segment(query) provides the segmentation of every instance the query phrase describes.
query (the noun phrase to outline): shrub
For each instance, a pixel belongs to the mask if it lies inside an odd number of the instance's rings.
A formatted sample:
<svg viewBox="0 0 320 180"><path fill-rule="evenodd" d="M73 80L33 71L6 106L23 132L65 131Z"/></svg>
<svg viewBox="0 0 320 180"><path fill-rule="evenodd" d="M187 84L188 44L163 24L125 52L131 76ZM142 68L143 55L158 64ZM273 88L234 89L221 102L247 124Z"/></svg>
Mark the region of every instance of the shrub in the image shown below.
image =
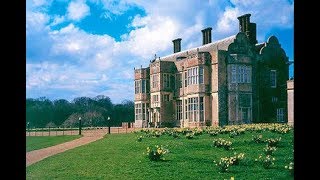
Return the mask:
<svg viewBox="0 0 320 180"><path fill-rule="evenodd" d="M267 145L264 149L265 154L268 155L272 155L274 151L278 150L275 148L277 147L269 146Z"/></svg>
<svg viewBox="0 0 320 180"><path fill-rule="evenodd" d="M169 151L166 149L161 145L162 146L156 145L153 147L147 147L147 157L152 161L158 161L162 159L163 155L167 154Z"/></svg>
<svg viewBox="0 0 320 180"><path fill-rule="evenodd" d="M227 150L231 149L232 142L230 141L225 140L221 138L217 138L219 139L214 139L213 142L213 146L218 147L222 147Z"/></svg>

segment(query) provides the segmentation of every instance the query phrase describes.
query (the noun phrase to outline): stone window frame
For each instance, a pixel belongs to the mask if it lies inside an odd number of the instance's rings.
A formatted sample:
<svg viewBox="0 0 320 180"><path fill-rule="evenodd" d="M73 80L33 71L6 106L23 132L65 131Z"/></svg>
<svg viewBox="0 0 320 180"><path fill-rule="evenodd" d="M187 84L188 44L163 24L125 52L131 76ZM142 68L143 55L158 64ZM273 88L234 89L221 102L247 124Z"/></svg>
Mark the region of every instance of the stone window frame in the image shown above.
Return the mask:
<svg viewBox="0 0 320 180"><path fill-rule="evenodd" d="M278 108L276 109L277 121L280 122L284 122L285 120L285 108Z"/></svg>
<svg viewBox="0 0 320 180"><path fill-rule="evenodd" d="M277 70L273 69L271 70L270 71L270 87L272 88L276 88L277 86Z"/></svg>

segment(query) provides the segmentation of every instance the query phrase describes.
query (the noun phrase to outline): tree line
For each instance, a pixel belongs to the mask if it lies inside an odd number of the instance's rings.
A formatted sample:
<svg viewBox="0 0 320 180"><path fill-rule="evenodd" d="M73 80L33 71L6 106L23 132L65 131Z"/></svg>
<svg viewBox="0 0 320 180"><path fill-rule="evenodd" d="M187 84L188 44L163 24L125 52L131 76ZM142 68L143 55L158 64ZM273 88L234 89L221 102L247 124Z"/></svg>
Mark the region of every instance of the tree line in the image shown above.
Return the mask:
<svg viewBox="0 0 320 180"><path fill-rule="evenodd" d="M119 104L113 104L109 97L104 95L100 95L93 98L87 97L78 97L74 99L70 102L64 99L60 99L52 101L45 97L35 98L26 98L26 122L28 127L78 127L79 119L81 117L82 126L107 126L107 120L110 116L110 126L121 126L122 122L134 122L134 102L129 100L125 100Z"/></svg>

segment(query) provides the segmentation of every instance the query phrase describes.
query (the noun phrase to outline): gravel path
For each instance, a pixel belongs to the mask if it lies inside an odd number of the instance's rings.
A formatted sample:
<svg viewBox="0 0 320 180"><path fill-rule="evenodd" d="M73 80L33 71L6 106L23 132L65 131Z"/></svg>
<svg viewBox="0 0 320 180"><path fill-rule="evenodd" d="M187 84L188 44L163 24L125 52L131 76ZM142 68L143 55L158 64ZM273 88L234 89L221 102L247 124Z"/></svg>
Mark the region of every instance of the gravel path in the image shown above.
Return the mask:
<svg viewBox="0 0 320 180"><path fill-rule="evenodd" d="M28 166L32 164L42 160L53 155L57 154L76 147L90 143L102 138L106 134L106 130L99 130L91 131L93 130L89 131L83 131L83 137L82 137L78 139L67 142L53 146L37 150L31 151L26 153L26 166Z"/></svg>

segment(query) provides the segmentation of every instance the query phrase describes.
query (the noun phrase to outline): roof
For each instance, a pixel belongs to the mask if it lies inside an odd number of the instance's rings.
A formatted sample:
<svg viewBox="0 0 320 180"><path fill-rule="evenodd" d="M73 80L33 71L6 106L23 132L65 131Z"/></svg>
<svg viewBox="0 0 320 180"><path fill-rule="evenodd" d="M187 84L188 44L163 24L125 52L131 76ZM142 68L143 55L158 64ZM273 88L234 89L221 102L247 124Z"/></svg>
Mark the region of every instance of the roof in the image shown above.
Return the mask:
<svg viewBox="0 0 320 180"><path fill-rule="evenodd" d="M192 54L197 52L198 49L200 53L201 52L207 52L215 50L215 51L220 50L227 50L229 45L233 42L236 37L236 35L234 35L229 37L210 43L197 47L183 51L171 54L160 58L161 61L176 61L176 58L179 57L183 56L187 56L187 52L189 54ZM158 60L159 59L155 60L158 61Z"/></svg>

